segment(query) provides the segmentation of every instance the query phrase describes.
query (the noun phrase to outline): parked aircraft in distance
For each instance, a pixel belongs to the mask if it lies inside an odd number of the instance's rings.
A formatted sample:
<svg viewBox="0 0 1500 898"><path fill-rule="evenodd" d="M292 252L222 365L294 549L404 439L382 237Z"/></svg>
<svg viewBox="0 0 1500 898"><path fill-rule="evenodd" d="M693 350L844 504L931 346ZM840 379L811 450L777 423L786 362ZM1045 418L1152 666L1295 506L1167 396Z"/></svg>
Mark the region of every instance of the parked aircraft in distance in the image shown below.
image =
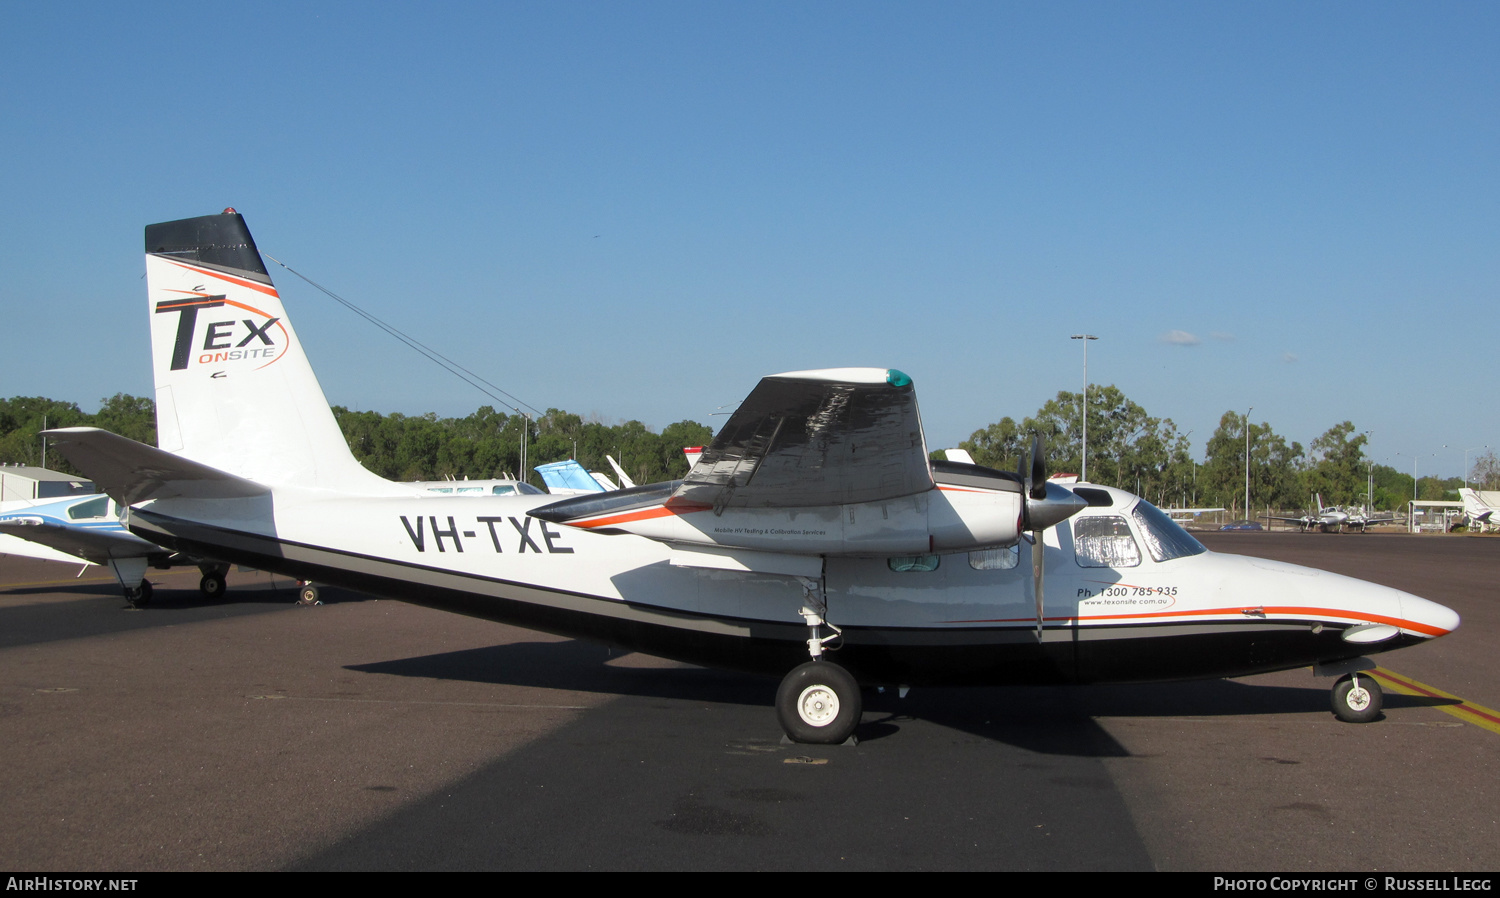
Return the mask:
<svg viewBox="0 0 1500 898"><path fill-rule="evenodd" d="M0 553L88 565L108 566L116 577L128 602L137 608L150 602L154 588L144 577L148 567L162 569L190 564L201 570L200 590L207 598L217 598L225 593L228 564L183 555L131 534L121 521L121 508L106 495L85 495L56 500L6 502L0 509Z"/></svg>
<svg viewBox="0 0 1500 898"><path fill-rule="evenodd" d="M1334 678L1334 713L1353 721L1378 717L1381 698L1366 655L1427 642L1458 627L1459 617L1446 607L1388 587L1278 562L1211 553L1149 502L1111 487L1048 483L1038 443L1020 473L928 458L912 380L893 368L804 370L762 378L682 480L573 497L419 497L360 468L345 444L242 217L226 213L147 227L147 270L160 450L90 427L49 432L71 461L130 509L130 530L176 550L698 664L783 676L775 708L788 737L803 742L843 742L856 732L862 709L861 687L1134 681L1229 677L1308 666Z"/></svg>
<svg viewBox="0 0 1500 898"><path fill-rule="evenodd" d="M1203 514L1227 511L1222 507L1197 507L1191 508L1173 507L1161 509L1170 517L1179 523L1196 519Z"/></svg>
<svg viewBox="0 0 1500 898"><path fill-rule="evenodd" d="M445 495L460 495L472 497L482 496L525 495L544 495L545 491L522 481L511 478L499 478L495 479L469 480L416 481L409 484L424 492Z"/></svg>
<svg viewBox="0 0 1500 898"><path fill-rule="evenodd" d="M1365 532L1370 525L1393 522L1394 516L1391 512L1373 513L1361 506L1324 506L1319 493L1315 498L1317 512L1309 512L1299 517L1263 515L1268 519L1297 525L1302 532L1308 532L1314 529L1324 533L1340 533L1347 529Z"/></svg>
<svg viewBox="0 0 1500 898"><path fill-rule="evenodd" d="M1495 508L1486 503L1477 490L1465 487L1459 490L1466 518L1471 529L1479 529L1482 533L1500 526L1500 520L1495 519Z"/></svg>

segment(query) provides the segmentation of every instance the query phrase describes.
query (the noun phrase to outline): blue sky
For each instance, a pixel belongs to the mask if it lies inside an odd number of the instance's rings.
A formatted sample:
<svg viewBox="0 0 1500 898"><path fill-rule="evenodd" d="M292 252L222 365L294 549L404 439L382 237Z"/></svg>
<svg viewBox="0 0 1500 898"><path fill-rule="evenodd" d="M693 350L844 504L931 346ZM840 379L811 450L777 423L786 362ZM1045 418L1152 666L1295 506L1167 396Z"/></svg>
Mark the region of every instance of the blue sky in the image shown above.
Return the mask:
<svg viewBox="0 0 1500 898"><path fill-rule="evenodd" d="M767 372L848 365L896 366L915 377L931 446L951 445L1006 414L1019 419L1083 378L1079 332L1093 332L1088 373L1192 434L1198 453L1226 410L1243 409L1304 446L1345 418L1373 434L1369 455L1403 470L1458 475L1466 448L1500 445L1493 386L1500 209L1500 6L1477 3L293 3L0 5L0 257L7 293L0 343L0 395L46 395L92 408L115 391L150 395L141 235L144 224L238 208L264 250L532 404L659 427L734 404ZM490 401L286 273L273 272L331 402L389 412L462 415Z"/></svg>

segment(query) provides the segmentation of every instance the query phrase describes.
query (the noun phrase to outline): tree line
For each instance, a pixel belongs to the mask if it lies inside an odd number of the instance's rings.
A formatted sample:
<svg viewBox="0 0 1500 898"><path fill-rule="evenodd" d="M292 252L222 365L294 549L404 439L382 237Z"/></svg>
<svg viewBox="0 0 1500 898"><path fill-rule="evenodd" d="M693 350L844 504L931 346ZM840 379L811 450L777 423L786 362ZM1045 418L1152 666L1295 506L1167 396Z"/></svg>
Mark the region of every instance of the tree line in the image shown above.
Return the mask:
<svg viewBox="0 0 1500 898"><path fill-rule="evenodd" d="M1255 508L1304 509L1320 494L1325 504L1365 505L1369 495L1376 509L1394 509L1413 498L1454 499L1463 478L1413 477L1364 456L1368 438L1349 421L1337 423L1306 447L1235 411L1225 411L1209 440L1202 463L1192 456L1188 434L1181 434L1172 420L1153 416L1111 384L1088 386L1088 479L1123 488L1165 507L1220 506L1244 513L1248 447L1249 499ZM611 425L552 408L538 419L500 412L487 405L460 419L357 411L335 406L332 411L355 457L372 472L391 480L485 479L525 474L527 481L541 485L535 471L520 472L524 438L528 467L573 457L590 470L612 473L605 456L613 456L637 484L675 479L687 472L682 447L709 444L713 431L688 419L654 432L638 420ZM38 397L0 398L0 463L42 464L42 428L96 426L151 445L156 442L153 400L119 393L102 401L98 413L85 413L75 404ZM1019 424L1009 417L976 431L960 444L981 465L1016 471L1036 433L1045 441L1049 470L1082 473L1082 394L1063 390ZM1500 461L1492 449L1473 461L1469 479L1480 489L1500 489ZM59 454L47 453L46 467L76 474Z"/></svg>
<svg viewBox="0 0 1500 898"><path fill-rule="evenodd" d="M1223 507L1245 514L1247 477L1251 507L1289 510L1310 508L1319 494L1325 505L1370 505L1375 509L1394 509L1413 498L1455 500L1464 478L1412 477L1364 456L1368 437L1347 420L1334 425L1306 447L1275 432L1267 422L1253 423L1244 412L1226 411L1208 442L1202 463L1191 456L1188 434L1181 434L1171 419L1154 417L1112 385L1088 385L1088 480L1125 489L1164 507ZM1044 439L1050 472L1082 473L1083 419L1082 393L1063 391L1018 425L1010 416L975 432L960 444L979 464L1015 471L1029 449L1033 433ZM1500 461L1492 450L1474 460L1469 477L1478 489L1500 489Z"/></svg>
<svg viewBox="0 0 1500 898"><path fill-rule="evenodd" d="M390 480L488 479L523 475L531 483L542 485L534 470L521 471L521 441L526 440L528 467L576 457L584 467L614 476L605 456L613 456L637 484L680 478L688 470L682 448L705 445L713 438L710 428L692 421L677 422L656 433L637 420L611 425L552 408L539 418L500 413L488 405L463 418L441 418L431 413L419 417L334 407L332 411L355 457L371 472ZM43 465L43 428L96 426L150 445L156 445L154 406L152 399L118 394L102 401L99 413L85 413L75 404L38 397L18 397L0 400L0 463ZM47 452L44 466L67 473L78 474L59 453Z"/></svg>

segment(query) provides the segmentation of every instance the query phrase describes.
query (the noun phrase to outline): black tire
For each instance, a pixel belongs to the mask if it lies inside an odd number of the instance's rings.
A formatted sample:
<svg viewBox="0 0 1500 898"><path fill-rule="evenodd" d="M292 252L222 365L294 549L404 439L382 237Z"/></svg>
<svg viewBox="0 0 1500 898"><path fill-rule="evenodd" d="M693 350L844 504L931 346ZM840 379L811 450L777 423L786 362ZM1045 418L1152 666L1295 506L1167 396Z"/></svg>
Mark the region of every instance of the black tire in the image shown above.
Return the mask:
<svg viewBox="0 0 1500 898"><path fill-rule="evenodd" d="M139 587L125 590L125 598L132 608L142 608L149 604L153 594L152 584L147 580L142 580Z"/></svg>
<svg viewBox="0 0 1500 898"><path fill-rule="evenodd" d="M788 737L794 742L817 744L837 744L845 742L853 735L862 715L862 697L859 685L847 671L833 663L819 660L806 663L792 670L783 680L778 690L776 703L778 719Z"/></svg>
<svg viewBox="0 0 1500 898"><path fill-rule="evenodd" d="M200 581L200 591L207 599L218 599L224 595L227 584L222 576L214 574L205 574Z"/></svg>
<svg viewBox="0 0 1500 898"><path fill-rule="evenodd" d="M313 606L322 604L320 603L318 589L315 585L308 584L301 587L298 594L298 604L305 606Z"/></svg>
<svg viewBox="0 0 1500 898"><path fill-rule="evenodd" d="M1354 674L1345 676L1336 683L1331 692L1332 711L1338 719L1353 723L1364 723L1379 719L1383 703L1383 692L1375 678L1367 672L1357 675L1357 688Z"/></svg>

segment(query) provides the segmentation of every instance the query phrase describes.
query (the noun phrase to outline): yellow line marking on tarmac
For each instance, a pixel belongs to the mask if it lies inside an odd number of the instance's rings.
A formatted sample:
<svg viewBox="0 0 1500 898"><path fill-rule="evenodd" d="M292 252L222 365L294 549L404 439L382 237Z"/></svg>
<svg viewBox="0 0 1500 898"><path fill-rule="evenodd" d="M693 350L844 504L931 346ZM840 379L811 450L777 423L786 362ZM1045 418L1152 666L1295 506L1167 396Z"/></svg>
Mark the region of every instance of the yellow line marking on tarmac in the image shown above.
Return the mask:
<svg viewBox="0 0 1500 898"><path fill-rule="evenodd" d="M98 576L13 583L4 584L6 589L43 587L50 586L66 586L82 584L107 583L115 583L115 578L111 575L102 577Z"/></svg>
<svg viewBox="0 0 1500 898"><path fill-rule="evenodd" d="M282 694L254 694L246 697L255 700L286 700L310 702L418 705L484 707L514 709L583 711L592 710L593 706L535 703L517 703L421 700L385 699L374 699L342 697L294 696Z"/></svg>
<svg viewBox="0 0 1500 898"><path fill-rule="evenodd" d="M1459 697L1381 667L1368 671L1389 688L1400 694L1452 700L1456 704L1439 704L1434 707L1463 721L1500 734L1500 712L1464 700Z"/></svg>

